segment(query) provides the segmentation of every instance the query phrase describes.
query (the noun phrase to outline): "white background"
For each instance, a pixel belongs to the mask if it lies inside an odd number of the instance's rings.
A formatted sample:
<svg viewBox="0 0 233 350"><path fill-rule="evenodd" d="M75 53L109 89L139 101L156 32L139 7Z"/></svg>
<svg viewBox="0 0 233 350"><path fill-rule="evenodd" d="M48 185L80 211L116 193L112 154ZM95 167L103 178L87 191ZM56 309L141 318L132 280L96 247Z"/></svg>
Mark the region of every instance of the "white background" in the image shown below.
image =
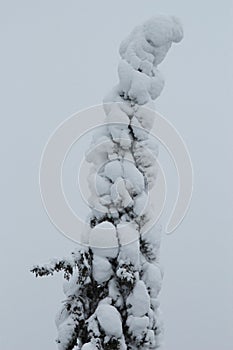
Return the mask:
<svg viewBox="0 0 233 350"><path fill-rule="evenodd" d="M0 54L1 176L1 229L0 346L2 350L27 350L56 349L54 316L63 298L61 276L37 280L28 272L32 264L44 262L55 256L61 257L69 254L75 245L57 232L50 222L41 204L38 182L39 161L45 143L55 127L67 117L80 109L101 103L103 97L117 81L118 48L121 40L138 24L154 14L159 13L175 14L182 20L186 38L178 45L173 47L160 67L166 78L166 86L156 105L156 109L170 120L183 136L190 150L195 174L195 184L193 198L189 213L175 234L164 237L162 254L165 276L161 298L163 314L166 326L166 350L231 350L233 345L232 325L233 321L232 306L233 272L232 237L233 217L232 181L233 177L232 156L232 7L230 0L217 1L153 0L84 1L39 0L1 1L0 18ZM176 188L170 177L171 193Z"/></svg>

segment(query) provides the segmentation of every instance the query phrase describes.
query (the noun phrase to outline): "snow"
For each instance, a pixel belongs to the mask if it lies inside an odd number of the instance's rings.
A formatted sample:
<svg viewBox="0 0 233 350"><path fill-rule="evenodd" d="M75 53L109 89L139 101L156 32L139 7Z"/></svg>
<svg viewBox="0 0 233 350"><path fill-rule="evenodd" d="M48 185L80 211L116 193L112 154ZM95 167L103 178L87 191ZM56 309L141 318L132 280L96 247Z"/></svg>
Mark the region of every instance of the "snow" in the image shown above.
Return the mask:
<svg viewBox="0 0 233 350"><path fill-rule="evenodd" d="M176 17L172 16L161 15L157 15L148 20L142 25L135 28L132 32L122 43L120 47L120 52L121 56L127 60L135 69L139 69L139 63L142 61L154 62L156 66L161 63L170 47L173 42L179 42L183 37L183 32L182 27L179 21Z"/></svg>
<svg viewBox="0 0 233 350"><path fill-rule="evenodd" d="M112 104L110 109L107 111L109 112L107 116L108 125L108 129L114 141L114 142L118 142L123 149L128 149L131 145L131 138L129 134L129 131L128 126L130 122L128 115L121 109L119 104Z"/></svg>
<svg viewBox="0 0 233 350"><path fill-rule="evenodd" d="M142 126L139 121L136 117L135 115L131 120L131 125L133 132L134 135L137 140L137 141L141 141L147 139L148 137L148 132L144 129L142 129Z"/></svg>
<svg viewBox="0 0 233 350"><path fill-rule="evenodd" d="M98 323L95 312L87 321L88 325L88 330L91 336L96 338L100 336L99 324Z"/></svg>
<svg viewBox="0 0 233 350"><path fill-rule="evenodd" d="M108 154L113 154L115 150L115 146L113 142L109 136L106 135L99 138L95 141L94 139L92 145L92 147L87 151L85 156L87 161L96 165L96 166L104 164L108 159Z"/></svg>
<svg viewBox="0 0 233 350"><path fill-rule="evenodd" d="M160 73L156 68L158 64L160 64L165 57L173 42L179 42L183 36L182 27L177 18L160 15L161 16L156 16L147 21L142 25L135 28L132 32L122 43L120 47L120 53L122 60L119 65L118 71L120 83L118 88L120 93L141 105L146 104L151 99L156 99L160 94L164 85L164 80Z"/></svg>
<svg viewBox="0 0 233 350"><path fill-rule="evenodd" d="M149 318L146 316L141 317L137 317L130 315L127 320L127 324L129 328L129 332L135 336L136 337L141 338L146 332L149 325Z"/></svg>
<svg viewBox="0 0 233 350"><path fill-rule="evenodd" d="M156 298L151 298L151 305L153 309L154 310L156 310L160 307L160 303L158 299Z"/></svg>
<svg viewBox="0 0 233 350"><path fill-rule="evenodd" d="M97 350L98 348L96 345L90 342L85 344L84 344L81 349L82 350Z"/></svg>
<svg viewBox="0 0 233 350"><path fill-rule="evenodd" d="M121 246L120 253L118 259L123 261L127 263L131 263L132 264L137 268L139 267L139 232L136 227L135 223L129 222L131 223L121 224L117 226L117 230L119 242Z"/></svg>
<svg viewBox="0 0 233 350"><path fill-rule="evenodd" d="M128 189L129 193L136 194L138 194L142 192L145 187L145 184L143 175L137 168L134 163L127 161L123 161L123 177L128 180L127 181L126 184L126 188Z"/></svg>
<svg viewBox="0 0 233 350"><path fill-rule="evenodd" d="M145 105L142 107L143 106L139 106L135 114L135 116L138 120L142 127L146 129L146 130L150 130L152 127L154 123L155 115L154 111L149 108L149 106Z"/></svg>
<svg viewBox="0 0 233 350"><path fill-rule="evenodd" d="M67 346L72 338L75 331L76 323L72 317L72 315L70 315L63 323L59 325L58 330L58 348L59 350L63 350L67 349Z"/></svg>
<svg viewBox="0 0 233 350"><path fill-rule="evenodd" d="M147 40L151 40L154 47L160 46L159 47L169 42L173 42L177 43L181 41L183 37L183 30L180 21L177 17L173 16L161 15L157 15L145 22L144 25L145 36Z"/></svg>
<svg viewBox="0 0 233 350"><path fill-rule="evenodd" d="M68 318L69 314L65 306L63 304L62 306L58 312L57 313L55 319L55 323L57 328Z"/></svg>
<svg viewBox="0 0 233 350"><path fill-rule="evenodd" d="M97 194L101 196L101 195L108 194L110 193L110 189L111 185L110 181L105 177L101 176L97 174L95 178L92 178L93 183L96 184L96 190Z"/></svg>
<svg viewBox="0 0 233 350"><path fill-rule="evenodd" d="M108 212L108 208L105 208L107 207L103 205L99 199L99 197L94 193L96 192L92 192L92 195L88 198L88 202L90 206L95 217L99 218L106 214Z"/></svg>
<svg viewBox="0 0 233 350"><path fill-rule="evenodd" d="M125 150L129 149L131 146L132 142L129 132L129 130L122 130L120 137L120 140L118 140L119 143L121 148Z"/></svg>
<svg viewBox="0 0 233 350"><path fill-rule="evenodd" d="M127 149L130 148L132 140L129 134L129 130L124 127L122 127L122 124L117 124L113 125L109 125L108 129L114 141L115 142L119 143L119 144L123 149Z"/></svg>
<svg viewBox="0 0 233 350"><path fill-rule="evenodd" d="M127 160L123 161L115 160L106 164L105 168L104 169L104 175L114 183L114 182L118 181L123 178L128 180L125 182L126 188L130 194L134 195L135 194L141 193L145 187L145 185L144 178L142 174L137 168L134 163L131 162ZM113 193L114 195L114 191L113 189Z"/></svg>
<svg viewBox="0 0 233 350"><path fill-rule="evenodd" d="M75 269L69 279L70 280L64 280L63 287L64 294L67 296L73 295L78 293L80 286L77 284L79 273L77 269Z"/></svg>
<svg viewBox="0 0 233 350"><path fill-rule="evenodd" d="M114 160L116 161L112 161L108 163L107 163L104 169L104 173L106 177L110 179L112 182L116 181L117 178L122 177L123 172L122 167L122 165L120 161L118 160Z"/></svg>
<svg viewBox="0 0 233 350"><path fill-rule="evenodd" d="M109 222L105 221L97 225L90 231L89 242L90 248L91 246L94 253L95 254L104 257L114 258L117 256L118 252L118 243L115 226Z"/></svg>
<svg viewBox="0 0 233 350"><path fill-rule="evenodd" d="M156 344L155 339L155 334L153 330L149 330L147 331L146 340L149 344L150 348L153 348L154 349ZM162 350L161 347L160 350Z"/></svg>
<svg viewBox="0 0 233 350"><path fill-rule="evenodd" d="M154 76L152 77L142 73L134 70L126 61L122 60L119 65L118 70L119 77L120 83L119 87L120 93L122 93L127 97L131 99L136 101L140 105L146 104L149 100L157 98L160 94L164 86L164 80L160 72L155 70L153 72Z"/></svg>
<svg viewBox="0 0 233 350"><path fill-rule="evenodd" d="M123 246L129 243L129 242L133 242L139 239L139 232L137 229L137 225L133 222L128 222L128 223L117 225L117 231L120 244Z"/></svg>
<svg viewBox="0 0 233 350"><path fill-rule="evenodd" d="M143 266L143 274L142 279L149 290L150 291L150 295L152 298L156 298L158 295L161 289L162 283L162 276L160 268L158 264L154 263L145 263Z"/></svg>
<svg viewBox="0 0 233 350"><path fill-rule="evenodd" d="M111 196L110 195L107 195L100 197L99 200L100 203L105 206L109 206L111 204L112 200Z"/></svg>
<svg viewBox="0 0 233 350"><path fill-rule="evenodd" d="M112 103L111 105L111 109L110 107L107 114L107 119L108 123L123 123L119 125L124 128L129 124L129 118L127 113L121 108L121 104L116 103Z"/></svg>
<svg viewBox="0 0 233 350"><path fill-rule="evenodd" d="M162 230L161 226L152 227L151 229L150 224L149 222L142 227L141 232L142 239L149 243L153 247L153 251L155 255L158 255L160 247L161 241L161 236Z"/></svg>
<svg viewBox="0 0 233 350"><path fill-rule="evenodd" d="M137 195L134 199L134 211L138 216L143 214L148 200L148 196L146 192L144 190L141 194Z"/></svg>
<svg viewBox="0 0 233 350"><path fill-rule="evenodd" d="M121 317L119 313L116 308L110 305L106 304L101 304L97 307L96 311L96 315L101 328L103 329L106 335L113 336L120 338L122 335L122 324Z"/></svg>
<svg viewBox="0 0 233 350"><path fill-rule="evenodd" d="M114 184L112 185L111 190L111 198L113 202L117 207L121 206L119 207L125 208L132 205L133 203L133 201L126 187L126 183L124 179L120 177L121 178L117 178Z"/></svg>
<svg viewBox="0 0 233 350"><path fill-rule="evenodd" d="M123 306L123 299L120 293L115 280L113 277L109 282L108 286L109 290L109 296L113 301L115 306L118 307L118 308Z"/></svg>
<svg viewBox="0 0 233 350"><path fill-rule="evenodd" d="M96 281L100 284L104 282L109 280L113 272L112 269L110 262L106 258L96 255L94 255L93 262L93 276Z"/></svg>
<svg viewBox="0 0 233 350"><path fill-rule="evenodd" d="M132 292L127 299L127 303L129 310L129 314L133 315L134 316L141 317L147 314L150 308L150 299L145 285L143 281L139 280L140 281L137 281L135 286Z"/></svg>
<svg viewBox="0 0 233 350"><path fill-rule="evenodd" d="M151 141L149 140L145 140L147 141L135 142L134 147L134 153L137 163L137 165L142 167L144 168L152 166L155 163L157 155L158 155L158 147L157 145L153 145Z"/></svg>

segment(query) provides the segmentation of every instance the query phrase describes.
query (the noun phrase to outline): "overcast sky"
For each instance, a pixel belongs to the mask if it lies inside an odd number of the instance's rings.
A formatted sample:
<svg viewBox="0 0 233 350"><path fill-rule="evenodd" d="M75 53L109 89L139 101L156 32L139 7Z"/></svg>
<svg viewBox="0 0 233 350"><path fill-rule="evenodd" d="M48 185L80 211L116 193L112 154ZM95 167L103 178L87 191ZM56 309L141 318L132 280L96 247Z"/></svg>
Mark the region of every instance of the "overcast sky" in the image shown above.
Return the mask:
<svg viewBox="0 0 233 350"><path fill-rule="evenodd" d="M157 0L80 1L42 0L0 1L0 33L1 51L0 60L1 170L1 233L0 348L4 350L55 350L56 329L54 323L54 317L63 299L61 276L37 280L28 272L32 264L44 262L55 256L61 257L69 254L75 245L60 234L50 222L42 206L38 183L39 160L44 146L49 136L57 125L76 111L100 103L105 95L117 81L118 48L121 41L135 26L156 13L176 14L184 24L185 38L180 44L174 46L160 67L166 79L166 86L155 108L173 123L186 141L191 154L195 175L194 193L189 213L174 235L163 237L162 260L165 272L161 301L166 328L166 350L231 350L233 345L232 323L233 261L232 248L233 244L232 185L233 174L232 107L232 4L230 0L217 1ZM176 183L170 175L171 192L175 190Z"/></svg>

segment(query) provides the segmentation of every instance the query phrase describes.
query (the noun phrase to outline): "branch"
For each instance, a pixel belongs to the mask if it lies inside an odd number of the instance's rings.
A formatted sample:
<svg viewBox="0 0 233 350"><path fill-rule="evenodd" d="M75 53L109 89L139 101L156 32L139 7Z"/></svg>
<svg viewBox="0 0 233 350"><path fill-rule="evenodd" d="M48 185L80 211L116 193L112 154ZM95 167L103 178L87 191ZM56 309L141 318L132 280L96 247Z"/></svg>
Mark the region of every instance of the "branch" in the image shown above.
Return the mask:
<svg viewBox="0 0 233 350"><path fill-rule="evenodd" d="M78 266L78 263L80 259L80 253L73 253L75 252L71 253L71 258L55 259L51 260L49 263L42 265L35 265L30 271L35 274L36 277L40 277L49 276L49 275L53 276L54 272L59 272L64 271L64 278L68 280L73 273L73 269Z"/></svg>

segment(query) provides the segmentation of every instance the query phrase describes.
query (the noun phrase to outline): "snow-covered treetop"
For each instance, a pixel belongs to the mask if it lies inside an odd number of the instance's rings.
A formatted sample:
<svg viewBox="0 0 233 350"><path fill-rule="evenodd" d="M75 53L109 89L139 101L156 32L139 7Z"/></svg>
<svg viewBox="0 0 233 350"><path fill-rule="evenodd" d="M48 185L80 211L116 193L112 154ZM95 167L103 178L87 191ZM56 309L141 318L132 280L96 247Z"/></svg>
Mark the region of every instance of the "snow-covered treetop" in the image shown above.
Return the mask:
<svg viewBox="0 0 233 350"><path fill-rule="evenodd" d="M121 43L119 52L122 58L126 59L135 69L139 69L142 62L153 63L154 67L161 63L170 47L173 42L177 43L181 41L183 37L183 30L181 25L178 19L173 16L157 15L148 20L141 25L136 27L126 39Z"/></svg>
<svg viewBox="0 0 233 350"><path fill-rule="evenodd" d="M147 103L150 99L155 100L160 94L164 85L164 81L157 67L164 59L173 42L177 43L182 40L183 36L182 26L177 18L173 16L157 15L148 20L143 24L136 27L126 39L121 43L119 52L122 58L118 70L120 82L117 88L116 94L132 100L141 105ZM112 102L112 95L105 100L108 102ZM113 100L120 102L119 98Z"/></svg>

